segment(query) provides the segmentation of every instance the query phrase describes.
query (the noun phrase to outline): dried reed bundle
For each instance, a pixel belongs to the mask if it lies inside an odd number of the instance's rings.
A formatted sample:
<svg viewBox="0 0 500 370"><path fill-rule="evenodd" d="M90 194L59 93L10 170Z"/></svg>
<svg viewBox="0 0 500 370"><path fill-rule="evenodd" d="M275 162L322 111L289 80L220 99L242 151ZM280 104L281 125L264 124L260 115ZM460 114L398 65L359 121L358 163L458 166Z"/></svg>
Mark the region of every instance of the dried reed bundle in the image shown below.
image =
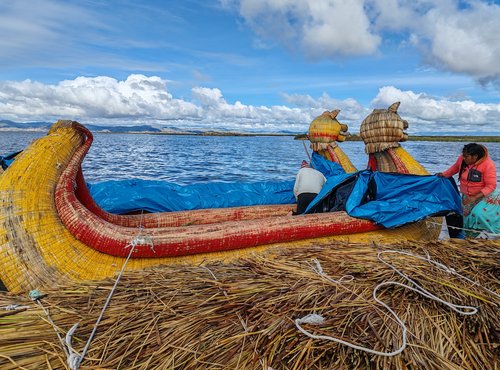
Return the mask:
<svg viewBox="0 0 500 370"><path fill-rule="evenodd" d="M121 280L82 364L82 369L344 369L495 369L498 363L498 329L500 325L498 311L500 241L457 241L383 246L364 244L341 244L315 245L307 248L270 251L266 254L254 255L230 264L214 263L201 266L166 266L126 273ZM56 328L63 337L74 323L81 323L73 338L73 347L80 352L84 346L115 281L106 280L46 291L48 296L41 301L54 323L53 327L42 310L27 298L6 294L0 295L0 307L15 303L31 307L7 312L6 316L0 317L0 368L5 369L66 368L66 356L55 333ZM408 347L396 357L374 356L330 341L310 339L297 330L293 321L311 313L322 314L327 321L319 326L303 325L309 332L337 337L367 347L389 352L401 345L401 329L383 307L373 301L372 292L377 283L391 280L404 283L404 279L377 258L377 252L390 249L402 250L432 258L475 281L477 286L412 256L391 253L384 258L432 293L453 303L470 305L480 308L476 315L462 316L442 304L400 286L382 287L380 298L392 308L406 324L408 331ZM313 258L319 261L325 274L337 282L328 279L311 268ZM345 275L352 275L355 280L341 279Z"/></svg>
<svg viewBox="0 0 500 370"><path fill-rule="evenodd" d="M398 102L393 104L387 109L376 109L364 119L360 127L360 135L365 143L365 153L372 153L380 152L392 148L397 148L400 146L399 142L408 140L408 136L404 131L408 126L408 122L404 120L396 113L400 103Z"/></svg>

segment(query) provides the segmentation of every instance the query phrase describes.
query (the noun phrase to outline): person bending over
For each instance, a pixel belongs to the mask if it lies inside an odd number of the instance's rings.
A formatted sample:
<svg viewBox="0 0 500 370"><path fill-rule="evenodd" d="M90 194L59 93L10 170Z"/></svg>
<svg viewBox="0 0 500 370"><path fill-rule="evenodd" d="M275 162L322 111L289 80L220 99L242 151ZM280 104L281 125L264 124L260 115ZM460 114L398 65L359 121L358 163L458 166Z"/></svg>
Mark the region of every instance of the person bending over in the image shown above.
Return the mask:
<svg viewBox="0 0 500 370"><path fill-rule="evenodd" d="M304 213L308 206L321 190L326 181L325 176L320 172L310 167L309 163L307 161L303 160L301 164L301 168L297 174L294 186L294 192L297 202L297 209L294 215L296 215Z"/></svg>

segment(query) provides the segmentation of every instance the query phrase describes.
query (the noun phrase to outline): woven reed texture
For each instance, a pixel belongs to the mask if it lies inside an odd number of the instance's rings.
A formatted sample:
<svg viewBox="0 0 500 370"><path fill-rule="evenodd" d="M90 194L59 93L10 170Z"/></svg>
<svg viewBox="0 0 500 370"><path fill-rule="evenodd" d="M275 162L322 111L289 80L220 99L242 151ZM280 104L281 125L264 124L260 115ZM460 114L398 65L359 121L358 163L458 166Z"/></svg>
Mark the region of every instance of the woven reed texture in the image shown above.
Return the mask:
<svg viewBox="0 0 500 370"><path fill-rule="evenodd" d="M348 157L337 144L336 142L343 142L346 138L348 126L338 121L336 117L340 111L338 110L333 110L331 111L326 111L321 115L315 118L310 124L308 131L308 137L310 141L310 148L325 158L341 165L344 170L348 173L356 172L357 170Z"/></svg>
<svg viewBox="0 0 500 370"><path fill-rule="evenodd" d="M408 136L404 131L408 126L408 122L404 120L398 115L397 110L399 103L395 103L387 109L376 109L364 119L360 127L360 135L365 143L365 149L366 153L370 153L381 152L390 148L396 148L400 146L399 142L408 140Z"/></svg>
<svg viewBox="0 0 500 370"><path fill-rule="evenodd" d="M213 263L200 266L165 266L124 274L82 363L82 369L275 369L288 370L367 369L496 370L498 366L499 299L483 288L500 293L499 241L449 241L445 242L396 244L386 247L373 244L316 243L308 248L255 254L229 264ZM0 368L7 370L21 369L66 368L66 357L54 330L63 336L76 322L80 324L73 336L73 347L81 353L114 282L110 280L69 285L43 292L49 294L41 302L49 311L55 327L49 324L43 311L26 296L0 295L0 308L14 303L29 306L15 311L5 311L9 316L0 317ZM408 347L396 357L384 357L368 354L330 341L310 339L297 330L293 321L310 313L322 314L326 322L318 326L304 325L307 330L316 334L335 336L356 344L381 351L392 351L401 344L401 329L382 307L373 300L372 291L378 283L391 281L406 282L377 259L377 253L388 248L408 252L438 261L473 280L475 285L436 268L426 262L410 256L388 255L387 259L396 267L434 294L453 303L479 307L478 314L464 317L443 305L399 286L387 286L380 291L380 299L391 307L408 328ZM320 262L324 273L336 281L350 274L355 279L338 283L327 280L312 269L314 259Z"/></svg>
<svg viewBox="0 0 500 370"><path fill-rule="evenodd" d="M38 140L29 147L0 178L0 278L10 291L25 291L42 287L56 286L68 280L80 280L99 279L114 276L123 264L124 258L101 253L78 240L61 222L54 203L55 188L62 173L85 138L81 131L76 130L74 124L56 124L47 137ZM163 227L170 222L158 222L162 227L146 231L154 238L171 242L185 240L188 234L194 237L200 248L206 248L207 236L221 241L227 236L251 245L256 245L255 239L264 238L270 220L254 220L252 215L248 221L250 226L240 222L232 221L216 225L186 226L172 233L173 228ZM301 233L295 227L310 233L299 236L313 238L327 233L357 230L358 225L366 225L366 221L349 219L346 215L323 214L322 218L316 215L293 218L287 217L277 217L270 223L278 239L265 239L265 242L292 248L307 245L308 240L291 242L289 231L296 236ZM422 223L393 230L378 230L366 233L339 235L331 235L330 239L341 239L350 241L379 240L392 241L402 239L437 238L439 231L434 227ZM89 228L78 231L92 233L99 229L103 236L129 243L140 232L134 227L123 228L89 214L83 206L79 205L80 213L74 214L73 223ZM204 253L194 256L167 258L132 258L126 269L134 270L160 264L195 263L205 260L230 260L252 252L266 250L266 246L232 252ZM106 238L91 241L106 250ZM178 247L184 248L187 253L192 252L189 245L180 243ZM331 229L331 221L336 222L338 227ZM170 220L172 215L162 214ZM186 220L177 214L176 219ZM226 244L238 248L238 244ZM314 227L321 232L314 233ZM270 210L270 215L276 210ZM316 223L310 227L310 222Z"/></svg>
<svg viewBox="0 0 500 370"><path fill-rule="evenodd" d="M340 142L345 141L346 137L348 126L339 122L336 117L340 111L338 110L334 110L330 112L326 111L322 114L314 119L310 124L308 132L308 137L311 142L328 143L336 141Z"/></svg>

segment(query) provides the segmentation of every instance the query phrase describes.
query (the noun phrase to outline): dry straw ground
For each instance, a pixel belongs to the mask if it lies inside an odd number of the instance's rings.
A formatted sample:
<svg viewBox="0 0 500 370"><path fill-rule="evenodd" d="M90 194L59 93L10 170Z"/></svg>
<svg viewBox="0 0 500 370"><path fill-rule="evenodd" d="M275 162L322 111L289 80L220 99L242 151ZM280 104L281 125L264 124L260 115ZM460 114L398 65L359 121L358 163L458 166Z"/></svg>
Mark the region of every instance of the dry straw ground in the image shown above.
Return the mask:
<svg viewBox="0 0 500 370"><path fill-rule="evenodd" d="M373 244L346 244L314 245L304 249L280 250L243 258L232 263L221 263L196 266L166 266L128 273L123 276L83 361L81 369L409 369L499 369L499 281L500 241L445 241L436 243L381 246ZM114 283L109 280L52 289L40 302L50 312L51 324L43 310L25 295L0 294L0 308L14 303L30 307L10 311L0 309L0 369L22 369L67 368L66 357L56 333L57 329L63 337L75 322L80 324L73 337L73 347L81 353ZM384 308L373 300L372 292L377 284L386 281L406 282L403 278L377 258L377 251L395 249L433 258L478 283L473 284L415 257L390 253L383 257L430 292L454 303L478 307L478 313L470 316L461 315L443 304L398 285L385 286L380 291L380 299L390 306L406 325L408 330L408 347L399 355L390 358L369 354L331 341L308 338L297 329L294 321L310 313L320 314L326 319L322 325L302 325L312 333L333 336L363 346L387 352L397 349L402 342L402 330ZM319 260L325 275L318 274L313 268L313 259ZM331 281L324 276L337 280L351 274L354 280Z"/></svg>

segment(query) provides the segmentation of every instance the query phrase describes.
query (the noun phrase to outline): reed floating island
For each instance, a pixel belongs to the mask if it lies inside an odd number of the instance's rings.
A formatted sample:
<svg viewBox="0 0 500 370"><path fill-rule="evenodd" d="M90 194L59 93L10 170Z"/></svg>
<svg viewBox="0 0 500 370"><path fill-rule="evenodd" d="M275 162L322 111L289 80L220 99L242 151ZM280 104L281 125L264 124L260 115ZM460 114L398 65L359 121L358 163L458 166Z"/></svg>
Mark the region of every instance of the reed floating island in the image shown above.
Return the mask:
<svg viewBox="0 0 500 370"><path fill-rule="evenodd" d="M441 228L439 219L429 218L389 230L371 221L352 217L343 211L288 217L293 205L271 205L120 216L106 212L91 198L80 166L91 144L93 135L83 126L73 121L58 121L47 134L27 148L0 177L0 278L10 292L0 294L0 343L0 368L72 368L139 369L162 368L195 369L320 369L343 368L411 369L424 368L487 368L494 365L498 354L498 242L436 242ZM362 122L361 131L372 170L421 175L428 172L401 147L408 124L397 115L398 102L387 109L376 109ZM330 111L314 119L307 134L313 151L352 174L357 171L339 146L348 128L337 120L338 111Z"/></svg>
<svg viewBox="0 0 500 370"><path fill-rule="evenodd" d="M82 369L389 369L497 369L499 344L499 242L470 240L396 244L388 246L339 242L312 243L299 249L282 249L256 254L228 263L211 262L200 266L162 266L124 273L82 364ZM24 295L0 295L0 307L17 304L19 308L0 318L0 368L5 369L62 369L68 367L64 347L55 332L64 339L75 323L79 325L72 338L72 348L81 354L113 286L113 279L64 286L43 291L48 295L37 304ZM313 339L303 334L296 325L296 320L315 314L323 316L324 322L315 325L304 323L300 326L314 335L328 336L381 352L393 352L402 346L403 329L383 306L373 300L372 293L377 284L390 281L412 285L376 257L383 251L388 252L382 258L431 293L456 305L478 307L475 315L463 315L438 301L396 284L382 286L377 297L394 311L406 326L408 344L400 354L390 357L371 354L327 339ZM449 267L472 282L417 257L425 257ZM409 254L389 253L390 250L404 251ZM48 321L45 311L49 312L53 325Z"/></svg>

